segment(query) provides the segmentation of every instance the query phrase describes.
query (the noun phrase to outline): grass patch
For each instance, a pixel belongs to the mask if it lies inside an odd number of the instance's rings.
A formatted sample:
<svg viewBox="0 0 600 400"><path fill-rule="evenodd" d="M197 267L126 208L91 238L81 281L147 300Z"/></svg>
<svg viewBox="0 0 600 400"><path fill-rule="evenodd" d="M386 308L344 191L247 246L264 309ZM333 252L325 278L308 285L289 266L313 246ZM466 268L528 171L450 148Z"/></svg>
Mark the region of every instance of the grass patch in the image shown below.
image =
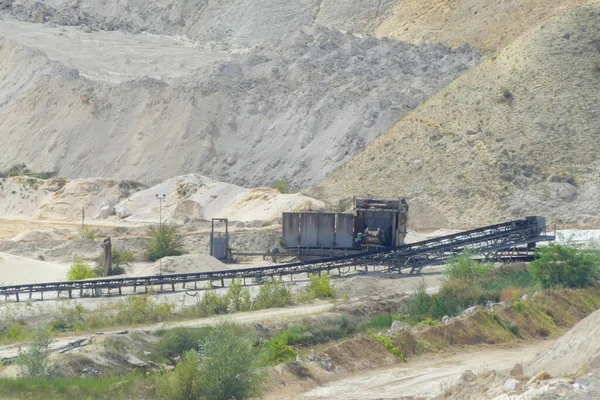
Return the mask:
<svg viewBox="0 0 600 400"><path fill-rule="evenodd" d="M132 375L120 376L92 377L86 378L81 377L73 378L58 377L54 378L38 378L0 379L0 393L9 394L11 399L25 399L29 400L33 398L54 399L119 399L142 398L155 398L155 377L146 377L139 374L130 374Z"/></svg>

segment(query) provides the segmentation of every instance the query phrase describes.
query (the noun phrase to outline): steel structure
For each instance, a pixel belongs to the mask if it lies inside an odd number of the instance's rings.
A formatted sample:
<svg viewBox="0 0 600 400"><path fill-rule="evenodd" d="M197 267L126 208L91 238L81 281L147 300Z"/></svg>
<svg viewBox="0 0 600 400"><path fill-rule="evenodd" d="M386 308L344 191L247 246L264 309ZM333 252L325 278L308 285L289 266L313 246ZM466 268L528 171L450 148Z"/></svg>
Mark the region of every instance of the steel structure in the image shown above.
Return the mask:
<svg viewBox="0 0 600 400"><path fill-rule="evenodd" d="M192 284L198 290L198 283L203 282L225 286L226 280L241 278L245 284L247 279L275 276L290 276L291 281L296 274L329 272L336 269L340 275L359 269L366 271L375 270L391 273L399 273L405 270L411 273L419 273L424 266L441 264L457 254L468 249L476 255L495 258L529 255L537 242L554 240L555 236L547 234L544 217L529 217L527 218L484 227L424 241L380 250L346 255L310 261L240 269L183 274L120 278L119 277L65 282L58 282L16 285L0 287L0 293L6 300L13 295L18 302L21 296L28 295L31 299L34 293L40 293L42 300L44 292L68 293L69 299L76 295L93 295L104 290L117 290L120 295L123 288L133 288L134 292L142 288L147 292L148 287L168 285L174 292L176 285Z"/></svg>

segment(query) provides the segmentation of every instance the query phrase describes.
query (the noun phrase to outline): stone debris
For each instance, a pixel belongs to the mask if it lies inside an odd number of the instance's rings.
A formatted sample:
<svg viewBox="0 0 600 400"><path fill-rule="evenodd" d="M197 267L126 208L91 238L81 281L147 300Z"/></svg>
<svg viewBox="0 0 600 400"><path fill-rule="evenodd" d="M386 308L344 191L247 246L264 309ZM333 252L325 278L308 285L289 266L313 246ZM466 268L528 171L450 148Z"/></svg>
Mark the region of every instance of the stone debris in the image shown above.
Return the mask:
<svg viewBox="0 0 600 400"><path fill-rule="evenodd" d="M141 368L147 367L147 363L143 361L131 354L127 354L126 357L126 362L131 365L136 367Z"/></svg>

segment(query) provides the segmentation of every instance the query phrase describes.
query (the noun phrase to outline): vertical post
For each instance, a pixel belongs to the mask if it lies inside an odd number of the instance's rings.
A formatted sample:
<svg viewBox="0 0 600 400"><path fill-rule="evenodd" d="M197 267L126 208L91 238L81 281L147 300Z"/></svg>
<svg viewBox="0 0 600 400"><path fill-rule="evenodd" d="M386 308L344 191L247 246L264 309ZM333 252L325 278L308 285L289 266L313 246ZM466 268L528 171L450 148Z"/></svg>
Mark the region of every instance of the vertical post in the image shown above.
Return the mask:
<svg viewBox="0 0 600 400"><path fill-rule="evenodd" d="M108 239L104 239L103 243L104 253L104 260L103 277L109 276L110 268L111 270L112 257L112 253L111 238L106 238Z"/></svg>

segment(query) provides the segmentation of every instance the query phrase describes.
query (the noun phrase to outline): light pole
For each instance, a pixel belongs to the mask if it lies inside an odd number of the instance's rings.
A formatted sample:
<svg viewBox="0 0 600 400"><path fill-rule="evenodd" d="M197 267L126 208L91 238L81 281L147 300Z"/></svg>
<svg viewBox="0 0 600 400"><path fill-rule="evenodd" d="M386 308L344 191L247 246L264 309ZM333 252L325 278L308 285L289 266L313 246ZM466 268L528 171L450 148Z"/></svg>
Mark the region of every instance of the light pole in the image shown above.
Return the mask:
<svg viewBox="0 0 600 400"><path fill-rule="evenodd" d="M166 195L164 194L163 193L160 197L157 193L155 198L159 200L159 238L163 235L162 228L162 202L166 200ZM162 275L162 256L159 260L159 275Z"/></svg>

